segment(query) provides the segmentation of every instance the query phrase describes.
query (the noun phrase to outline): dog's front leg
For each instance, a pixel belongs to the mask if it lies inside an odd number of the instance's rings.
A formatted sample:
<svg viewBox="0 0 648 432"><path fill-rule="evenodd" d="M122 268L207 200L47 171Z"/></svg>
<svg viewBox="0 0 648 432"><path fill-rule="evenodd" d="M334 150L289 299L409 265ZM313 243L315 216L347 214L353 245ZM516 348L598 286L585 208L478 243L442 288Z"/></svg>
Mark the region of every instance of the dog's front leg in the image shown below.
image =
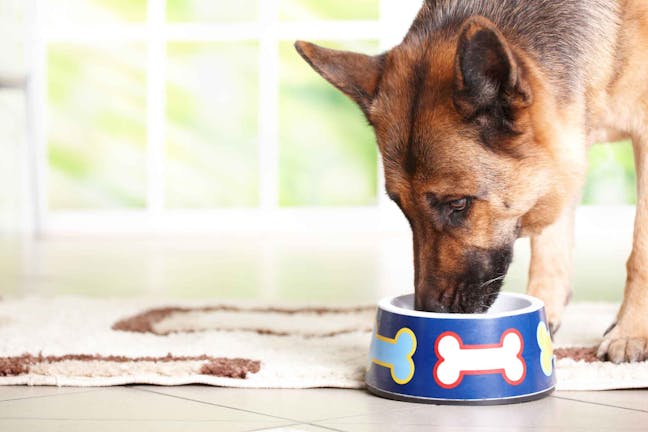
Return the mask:
<svg viewBox="0 0 648 432"><path fill-rule="evenodd" d="M648 357L648 140L648 136L641 139L633 139L636 172L637 176L637 201L632 252L627 262L627 276L623 301L617 316L617 323L606 335L598 350L598 356L602 359L606 358L616 363L642 361Z"/></svg>
<svg viewBox="0 0 648 432"><path fill-rule="evenodd" d="M538 297L544 301L550 329L552 335L559 328L563 311L571 296L571 278L573 235L573 222L575 206L570 205L564 211L558 220L553 224L544 229L541 233L531 237L531 260L529 269L528 294Z"/></svg>

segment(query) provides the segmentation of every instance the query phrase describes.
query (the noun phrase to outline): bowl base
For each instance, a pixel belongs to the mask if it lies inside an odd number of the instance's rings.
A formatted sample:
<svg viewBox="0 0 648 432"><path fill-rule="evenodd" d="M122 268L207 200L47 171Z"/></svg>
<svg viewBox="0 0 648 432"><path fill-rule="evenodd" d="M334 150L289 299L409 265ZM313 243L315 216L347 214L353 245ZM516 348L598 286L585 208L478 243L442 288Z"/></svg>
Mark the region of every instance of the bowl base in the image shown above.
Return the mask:
<svg viewBox="0 0 648 432"><path fill-rule="evenodd" d="M376 388L367 384L367 390L371 393L380 397L399 401L438 405L482 405L480 406L497 405L514 404L534 401L550 395L555 390L555 386L546 390L528 395L523 395L514 397L474 400L439 399L419 397L387 392Z"/></svg>

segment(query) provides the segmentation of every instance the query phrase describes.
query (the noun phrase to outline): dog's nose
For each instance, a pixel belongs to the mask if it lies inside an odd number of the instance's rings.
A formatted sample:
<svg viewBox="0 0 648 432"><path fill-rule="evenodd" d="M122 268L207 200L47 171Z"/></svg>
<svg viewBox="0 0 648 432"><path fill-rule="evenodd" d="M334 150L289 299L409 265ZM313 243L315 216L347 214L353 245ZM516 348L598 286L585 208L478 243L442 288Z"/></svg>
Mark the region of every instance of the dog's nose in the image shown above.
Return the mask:
<svg viewBox="0 0 648 432"><path fill-rule="evenodd" d="M437 300L431 297L422 297L416 296L415 305L415 309L419 311L432 312L440 313L444 313L448 312L448 308L441 303Z"/></svg>

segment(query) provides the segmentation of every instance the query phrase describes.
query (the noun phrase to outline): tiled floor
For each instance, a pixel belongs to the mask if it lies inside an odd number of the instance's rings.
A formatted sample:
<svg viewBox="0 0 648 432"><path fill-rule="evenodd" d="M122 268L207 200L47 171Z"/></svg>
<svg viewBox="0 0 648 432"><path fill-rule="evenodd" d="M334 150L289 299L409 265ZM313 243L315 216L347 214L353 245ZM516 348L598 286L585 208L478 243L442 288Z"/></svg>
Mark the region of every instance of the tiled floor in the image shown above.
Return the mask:
<svg viewBox="0 0 648 432"><path fill-rule="evenodd" d="M384 400L360 391L328 389L296 390L248 390L193 386L173 387L129 386L92 389L38 387L0 387L0 431L176 431L342 431L545 431L648 430L648 391L561 392L539 401L513 406L473 407L428 406ZM145 296L223 298L250 298L306 300L316 303L343 300L372 302L382 296L407 291L411 283L411 261L409 239L401 236L379 238L343 236L316 240L310 238L252 239L197 238L191 239L156 238L100 239L67 238L47 239L36 242L0 242L0 296L30 294L43 295L76 294L99 296ZM619 300L623 279L623 257L614 249L593 246L598 240L579 246L592 255L577 255L577 300ZM524 279L526 251L522 244L507 289L521 291ZM605 269L601 278L587 277L593 265Z"/></svg>
<svg viewBox="0 0 648 432"><path fill-rule="evenodd" d="M358 390L315 389L309 390L258 390L215 388L200 386L166 387L131 386L96 389L0 387L0 431L7 431L125 431L252 431L260 430L281 431L421 431L591 431L648 430L648 393L641 391L622 391L591 393L567 392L557 393L543 400L512 406L468 407L419 405L380 399Z"/></svg>

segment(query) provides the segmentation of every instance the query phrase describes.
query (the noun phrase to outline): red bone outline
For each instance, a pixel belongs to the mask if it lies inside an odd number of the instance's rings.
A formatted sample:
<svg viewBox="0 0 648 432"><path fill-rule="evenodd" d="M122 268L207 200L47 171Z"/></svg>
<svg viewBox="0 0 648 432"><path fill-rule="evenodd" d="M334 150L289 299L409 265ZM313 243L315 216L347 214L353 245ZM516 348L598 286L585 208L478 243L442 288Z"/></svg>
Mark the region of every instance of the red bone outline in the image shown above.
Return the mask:
<svg viewBox="0 0 648 432"><path fill-rule="evenodd" d="M439 335L435 342L435 353L438 359L433 371L433 376L436 384L445 389L451 389L456 387L462 382L464 375L501 374L503 379L510 385L520 385L525 379L527 370L525 361L522 356L524 348L524 340L520 332L513 328L509 328L501 336L499 344L468 345L464 345L462 340L457 333L451 331L447 331ZM455 382L448 385L443 383L438 379L437 372L438 367L445 361L444 357L440 355L438 348L439 343L444 337L449 336L455 338L458 342L461 350L500 348L504 347L504 339L510 333L515 333L519 337L520 343L520 349L516 356L521 362L523 369L522 377L516 381L510 380L506 375L504 368L494 369L461 371L458 378Z"/></svg>

